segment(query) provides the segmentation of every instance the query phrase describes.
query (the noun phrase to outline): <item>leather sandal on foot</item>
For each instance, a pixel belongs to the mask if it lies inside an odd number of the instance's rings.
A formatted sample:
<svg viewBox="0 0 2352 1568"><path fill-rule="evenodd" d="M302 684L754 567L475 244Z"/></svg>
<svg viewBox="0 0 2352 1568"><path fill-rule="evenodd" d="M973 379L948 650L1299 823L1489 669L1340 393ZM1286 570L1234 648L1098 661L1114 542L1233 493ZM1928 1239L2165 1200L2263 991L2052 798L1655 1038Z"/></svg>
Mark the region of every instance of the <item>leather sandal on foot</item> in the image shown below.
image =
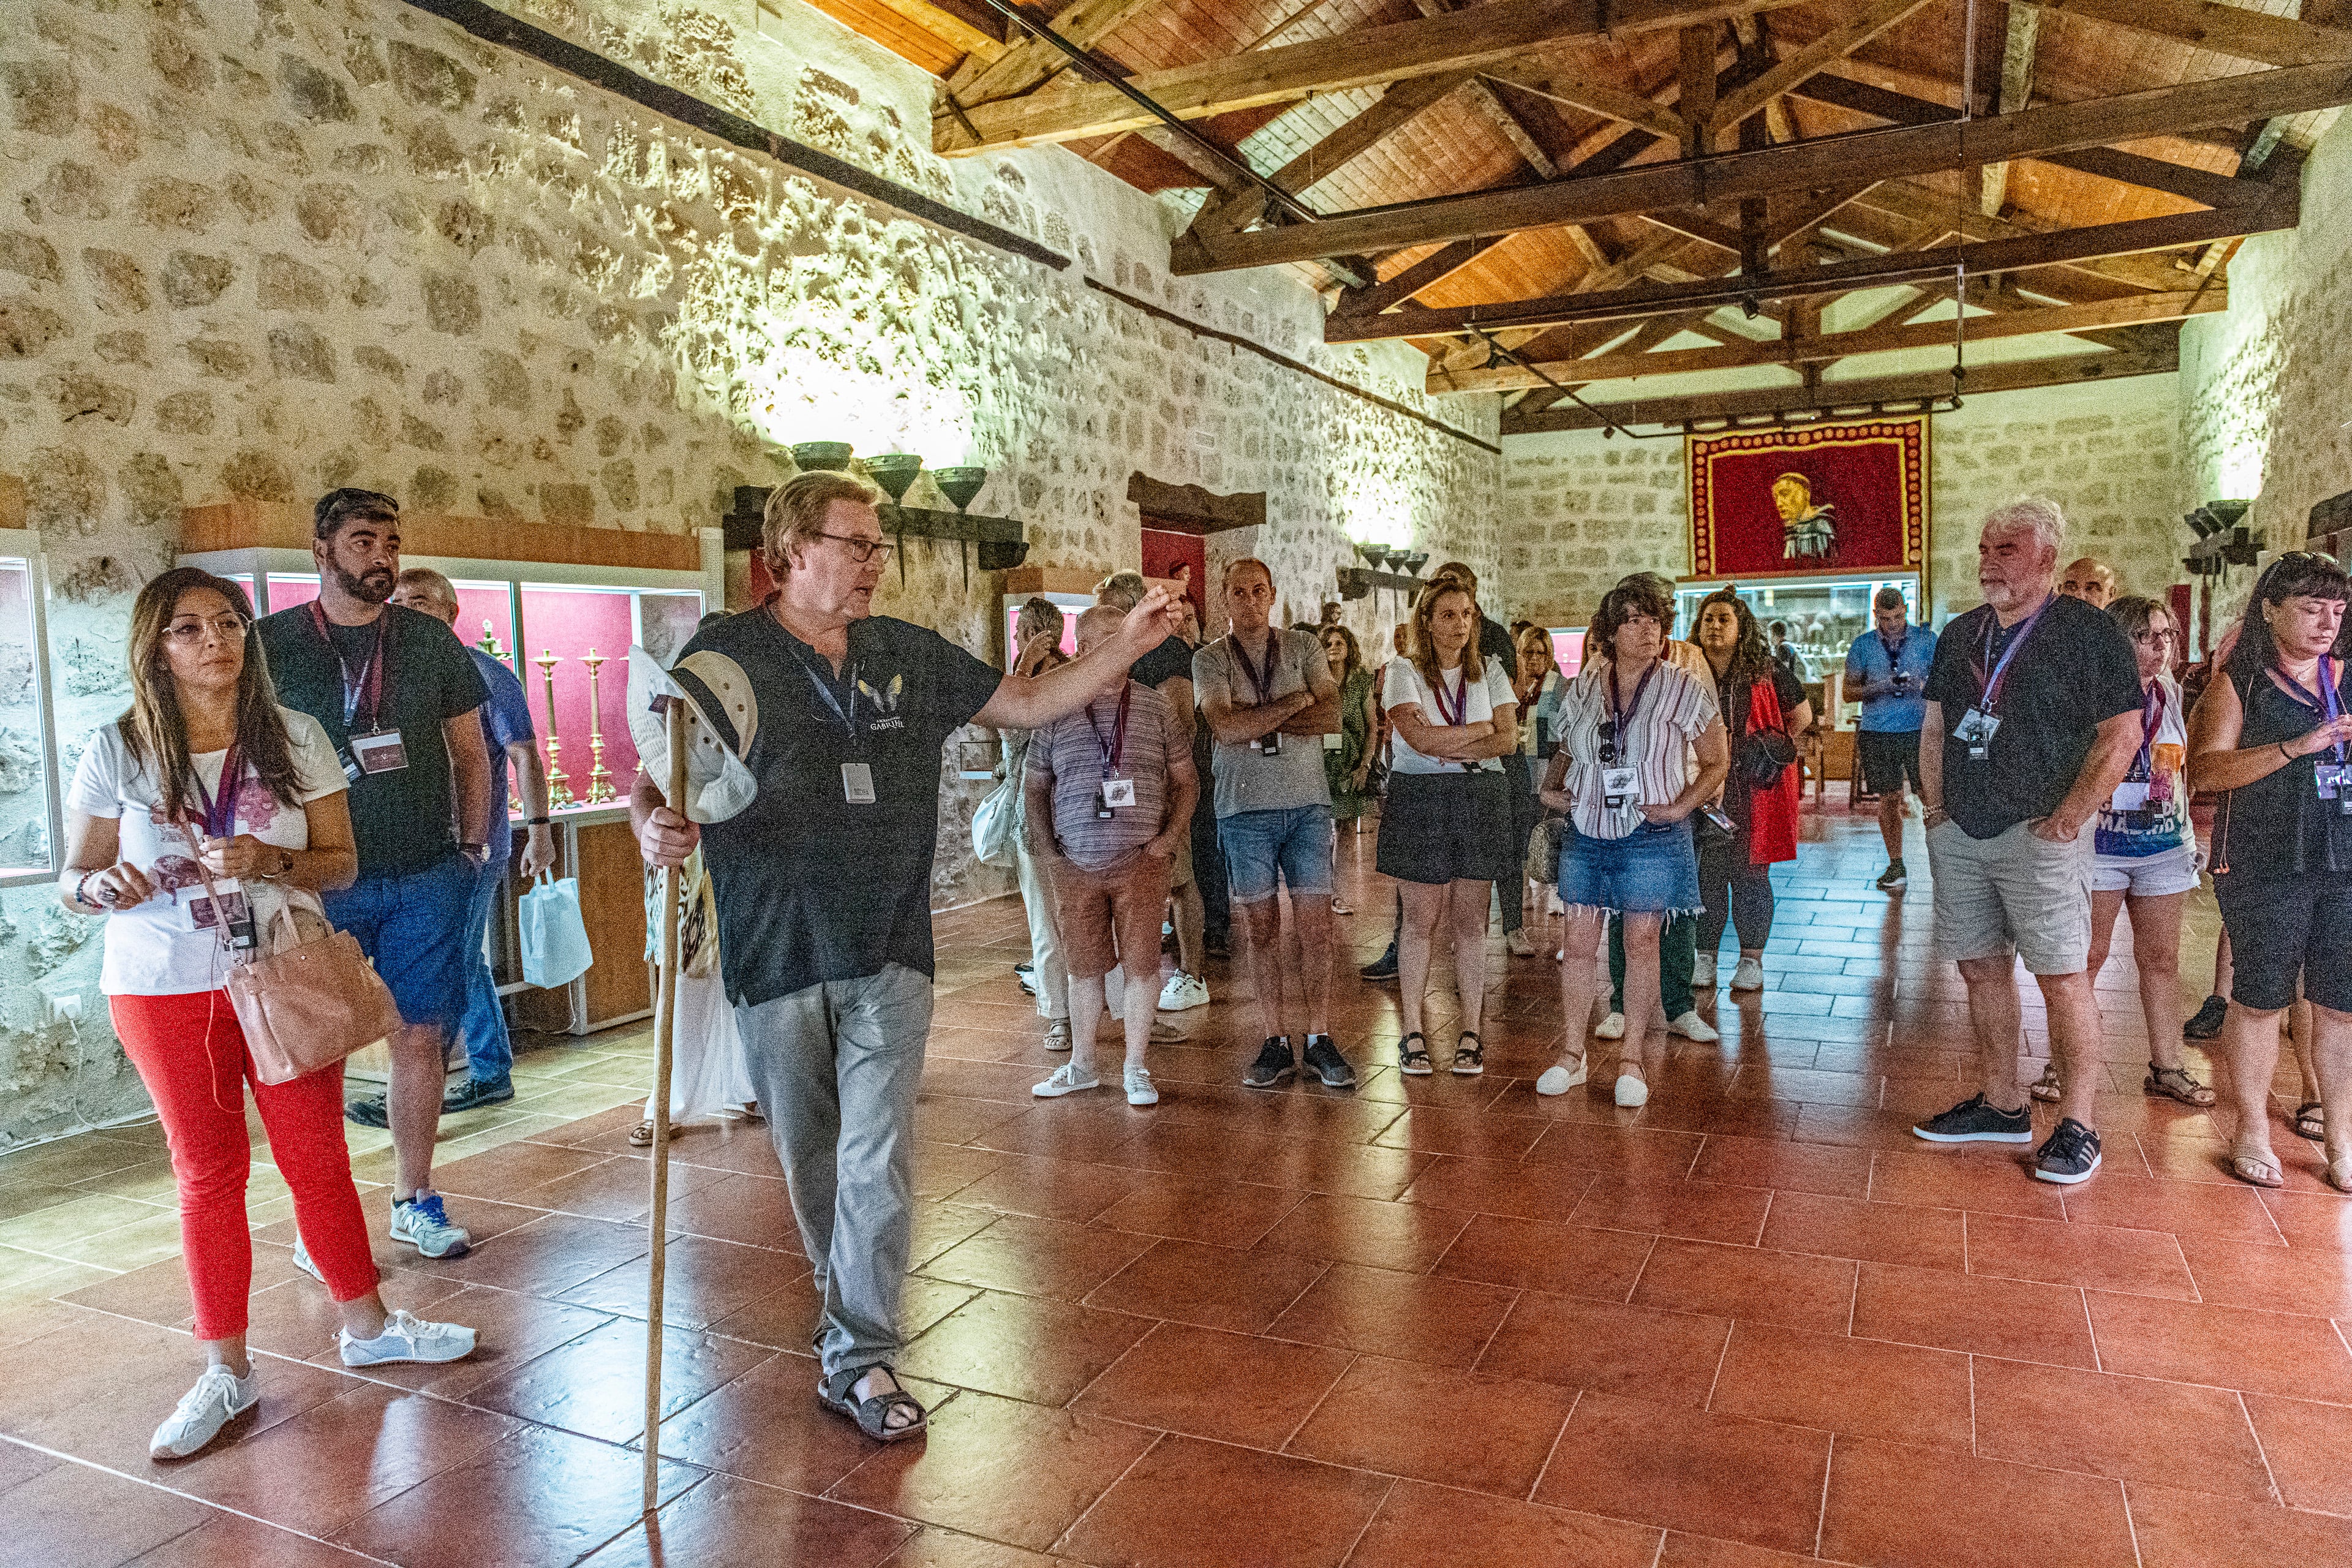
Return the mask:
<svg viewBox="0 0 2352 1568"><path fill-rule="evenodd" d="M1408 1076L1429 1076L1434 1071L1432 1058L1426 1047L1425 1037L1417 1031L1406 1036L1400 1043L1400 1072ZM1423 1042L1419 1047L1412 1045L1416 1041Z"/></svg>
<svg viewBox="0 0 2352 1568"><path fill-rule="evenodd" d="M2299 1105L2294 1117L2294 1126L2297 1136L2316 1142L2324 1140L2326 1133L2326 1124L2324 1108L2320 1101L2309 1101Z"/></svg>
<svg viewBox="0 0 2352 1568"><path fill-rule="evenodd" d="M2197 1080L2183 1068L2162 1068L2152 1062L2143 1085L2144 1092L2149 1095L2168 1098L2189 1106L2202 1108L2214 1105L2216 1098L2213 1090Z"/></svg>
<svg viewBox="0 0 2352 1568"><path fill-rule="evenodd" d="M655 1123L649 1119L640 1121L627 1135L627 1142L633 1147L641 1148L650 1146L655 1139Z"/></svg>
<svg viewBox="0 0 2352 1568"><path fill-rule="evenodd" d="M2231 1154L2226 1167L2233 1177L2256 1187L2275 1189L2284 1186L2284 1179L2278 1166L2272 1161L2252 1155Z"/></svg>
<svg viewBox="0 0 2352 1568"><path fill-rule="evenodd" d="M2063 1086L2053 1061L2047 1066L2042 1077L2028 1091L2033 1100L2053 1103L2063 1098Z"/></svg>
<svg viewBox="0 0 2352 1568"><path fill-rule="evenodd" d="M1483 1043L1475 1032L1465 1031L1461 1034L1450 1069L1454 1075L1466 1077L1482 1075L1484 1071Z"/></svg>
<svg viewBox="0 0 2352 1568"><path fill-rule="evenodd" d="M878 1363L874 1367L862 1368L852 1373L838 1398L826 1393L820 1380L817 1400L826 1408L852 1419L866 1436L887 1444L918 1436L927 1429L928 1413L919 1401L900 1387L861 1400L855 1392L856 1383L874 1370L884 1371L896 1381L895 1370ZM887 1424L891 1411L901 1407L911 1411L914 1418L903 1425L893 1426Z"/></svg>

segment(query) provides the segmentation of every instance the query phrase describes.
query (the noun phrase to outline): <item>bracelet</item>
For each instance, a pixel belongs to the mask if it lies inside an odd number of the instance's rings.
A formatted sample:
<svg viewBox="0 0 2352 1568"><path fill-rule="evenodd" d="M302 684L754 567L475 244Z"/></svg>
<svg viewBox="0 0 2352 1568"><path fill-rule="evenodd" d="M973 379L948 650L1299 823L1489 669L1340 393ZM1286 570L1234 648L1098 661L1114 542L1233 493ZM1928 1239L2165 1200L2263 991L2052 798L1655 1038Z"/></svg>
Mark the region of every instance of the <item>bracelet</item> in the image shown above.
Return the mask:
<svg viewBox="0 0 2352 1568"><path fill-rule="evenodd" d="M2288 751L2285 741L2282 741L2274 743L2281 752L2283 759L2291 763L2295 759L2294 753Z"/></svg>
<svg viewBox="0 0 2352 1568"><path fill-rule="evenodd" d="M77 882L73 896L76 903L101 909L105 906L87 897L86 892L87 884L90 878L98 874L102 868L85 871Z"/></svg>
<svg viewBox="0 0 2352 1568"><path fill-rule="evenodd" d="M551 825L551 816L538 816L528 818L526 822L526 826L546 826Z"/></svg>

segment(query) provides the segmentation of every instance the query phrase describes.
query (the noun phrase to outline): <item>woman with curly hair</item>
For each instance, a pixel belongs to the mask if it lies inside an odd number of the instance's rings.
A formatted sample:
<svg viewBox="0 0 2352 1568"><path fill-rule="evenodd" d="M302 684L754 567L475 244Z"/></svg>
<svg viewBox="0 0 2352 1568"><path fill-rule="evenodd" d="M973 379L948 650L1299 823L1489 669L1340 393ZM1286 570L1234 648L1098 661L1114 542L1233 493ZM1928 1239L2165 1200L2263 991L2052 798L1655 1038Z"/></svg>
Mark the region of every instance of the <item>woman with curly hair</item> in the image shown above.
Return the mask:
<svg viewBox="0 0 2352 1568"><path fill-rule="evenodd" d="M1699 881L1705 908L1699 921L1694 986L1710 992L1715 988L1719 944L1727 921L1736 924L1741 954L1730 983L1733 991L1756 991L1763 986L1761 958L1771 931L1775 906L1769 867L1795 858L1798 782L1795 768L1796 741L1811 726L1812 713L1802 686L1774 658L1750 607L1728 586L1707 595L1699 605L1696 639L1714 675L1716 694L1733 762L1726 780L1720 808L1734 826L1727 839L1719 836L1698 852Z"/></svg>

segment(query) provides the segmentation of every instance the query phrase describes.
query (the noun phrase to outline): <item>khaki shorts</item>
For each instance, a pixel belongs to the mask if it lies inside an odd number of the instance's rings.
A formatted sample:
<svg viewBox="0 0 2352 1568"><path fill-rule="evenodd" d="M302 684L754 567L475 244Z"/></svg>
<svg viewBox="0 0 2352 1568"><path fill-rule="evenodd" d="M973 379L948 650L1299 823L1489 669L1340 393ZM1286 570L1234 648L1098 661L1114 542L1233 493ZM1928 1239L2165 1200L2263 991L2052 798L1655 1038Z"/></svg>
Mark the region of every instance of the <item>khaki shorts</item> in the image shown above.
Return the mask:
<svg viewBox="0 0 2352 1568"><path fill-rule="evenodd" d="M1939 957L1953 962L2016 956L2037 976L2078 973L2086 968L2091 932L2090 900L2094 837L2087 824L2072 844L2056 844L2036 837L2021 823L1988 840L1972 839L1957 823L1946 820L1928 831L1927 840L1933 879L1936 948Z"/></svg>
<svg viewBox="0 0 2352 1568"><path fill-rule="evenodd" d="M1163 909L1169 894L1169 862L1149 858L1139 848L1100 870L1089 870L1065 860L1054 867L1053 884L1066 965L1073 979L1100 978L1117 965L1126 969L1134 984L1158 984Z"/></svg>

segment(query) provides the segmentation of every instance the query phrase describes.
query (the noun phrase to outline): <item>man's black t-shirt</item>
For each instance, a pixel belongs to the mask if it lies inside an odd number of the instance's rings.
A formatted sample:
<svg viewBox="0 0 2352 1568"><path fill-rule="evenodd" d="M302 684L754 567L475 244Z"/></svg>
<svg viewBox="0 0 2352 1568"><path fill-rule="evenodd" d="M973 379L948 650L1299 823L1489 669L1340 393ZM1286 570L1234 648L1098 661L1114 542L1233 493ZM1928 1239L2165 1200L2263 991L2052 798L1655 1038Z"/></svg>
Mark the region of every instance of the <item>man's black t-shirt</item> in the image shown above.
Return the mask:
<svg viewBox="0 0 2352 1568"><path fill-rule="evenodd" d="M1983 762L1971 760L1969 745L1952 734L1983 694L1979 664L1987 677L2024 623L2000 629L1990 605L1981 606L1949 621L1939 638L1923 696L1941 706L1943 808L1972 838L1984 839L2055 811L2080 775L2100 722L2143 707L2136 656L2129 641L2107 614L2075 599L2057 595L2048 604L2011 663L1998 703L1999 724Z"/></svg>
<svg viewBox="0 0 2352 1568"><path fill-rule="evenodd" d="M1180 676L1190 681L1192 668L1192 648L1180 638L1171 635L1130 667L1130 679L1156 690L1168 679Z"/></svg>
<svg viewBox="0 0 2352 1568"><path fill-rule="evenodd" d="M398 730L408 765L385 773L362 773L351 788L349 804L361 877L403 876L428 868L452 854L459 839L454 820L454 785L442 723L479 708L489 697L481 674L449 628L433 616L387 604L379 622L352 628L328 622L331 641L320 637L311 609L306 605L263 617L257 625L280 703L317 719L350 768L352 733ZM363 694L349 723L345 717L344 663L358 684L376 647L378 624L383 627L383 712L371 721ZM466 824L465 838L476 838L486 825Z"/></svg>
<svg viewBox="0 0 2352 1568"><path fill-rule="evenodd" d="M759 786L752 803L736 816L704 828L707 862L713 876L724 982L730 999L754 1005L822 983L871 976L893 962L929 975L934 971L929 901L944 742L994 696L1002 674L929 629L882 616L852 622L842 673L761 608L731 616L696 634L674 673L733 742L721 704L685 664L697 652L720 653L741 668L756 702L757 726L746 762ZM856 805L845 800L844 764L860 763L870 771L874 802Z"/></svg>

